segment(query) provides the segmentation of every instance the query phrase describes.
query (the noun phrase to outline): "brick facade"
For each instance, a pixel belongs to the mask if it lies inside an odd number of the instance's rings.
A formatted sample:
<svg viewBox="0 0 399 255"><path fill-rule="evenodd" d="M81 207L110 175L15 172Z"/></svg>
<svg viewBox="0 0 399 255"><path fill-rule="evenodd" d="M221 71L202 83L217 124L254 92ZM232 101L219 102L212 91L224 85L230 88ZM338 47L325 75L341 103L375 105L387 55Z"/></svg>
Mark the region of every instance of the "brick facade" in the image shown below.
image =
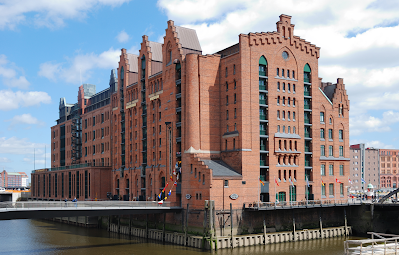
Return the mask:
<svg viewBox="0 0 399 255"><path fill-rule="evenodd" d="M144 35L138 55L129 54L122 48L117 74L117 85L110 89L110 123L110 141L110 190L112 194L127 200L156 200L158 195L178 205L190 204L190 208L203 208L204 200L215 200L216 209L227 209L231 202L234 208L241 208L244 203L251 203L255 201L274 202L277 198L281 201L332 198L346 198L349 173L349 102L342 79L337 79L337 84L323 83L318 76L319 48L294 35L294 28L290 16L281 15L275 32L240 34L238 43L214 54L203 55L195 31L174 25L174 21L168 21L163 44L149 41ZM325 184L326 193L322 195L322 180ZM325 137L321 138L321 129L325 131ZM323 165L326 171L324 176L321 170ZM55 125L54 130L57 136L59 131ZM261 186L260 179L266 184ZM171 196L166 195L171 189ZM326 153L321 151L323 145ZM161 192L166 185L165 192Z"/></svg>

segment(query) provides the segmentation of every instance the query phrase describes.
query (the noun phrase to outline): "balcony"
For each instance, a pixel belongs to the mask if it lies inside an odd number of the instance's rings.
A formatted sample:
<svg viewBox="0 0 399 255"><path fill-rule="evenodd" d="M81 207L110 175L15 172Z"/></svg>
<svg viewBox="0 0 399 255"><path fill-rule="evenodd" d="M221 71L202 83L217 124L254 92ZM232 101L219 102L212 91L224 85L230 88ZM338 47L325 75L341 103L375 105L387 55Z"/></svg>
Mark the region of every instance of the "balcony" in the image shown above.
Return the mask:
<svg viewBox="0 0 399 255"><path fill-rule="evenodd" d="M304 96L311 96L310 91L304 91Z"/></svg>
<svg viewBox="0 0 399 255"><path fill-rule="evenodd" d="M181 97L181 93L177 93L176 95L176 99L180 99Z"/></svg>
<svg viewBox="0 0 399 255"><path fill-rule="evenodd" d="M304 77L304 82L309 83L310 83L310 78L308 78Z"/></svg>
<svg viewBox="0 0 399 255"><path fill-rule="evenodd" d="M177 107L176 109L176 113L182 112L181 111L181 107Z"/></svg>
<svg viewBox="0 0 399 255"><path fill-rule="evenodd" d="M260 130L260 135L267 135L267 131L265 130Z"/></svg>
<svg viewBox="0 0 399 255"><path fill-rule="evenodd" d="M304 123L307 124L311 124L311 122L310 118L304 118Z"/></svg>
<svg viewBox="0 0 399 255"><path fill-rule="evenodd" d="M266 161L264 160L260 160L260 166L266 166Z"/></svg>
<svg viewBox="0 0 399 255"><path fill-rule="evenodd" d="M176 140L176 142L181 142L181 137L177 137Z"/></svg>
<svg viewBox="0 0 399 255"><path fill-rule="evenodd" d="M305 167L311 167L312 165L310 160L305 160Z"/></svg>
<svg viewBox="0 0 399 255"><path fill-rule="evenodd" d="M259 85L259 90L262 91L267 91L267 86L265 85Z"/></svg>
<svg viewBox="0 0 399 255"><path fill-rule="evenodd" d="M176 81L176 85L180 85L181 83L181 79L177 79Z"/></svg>
<svg viewBox="0 0 399 255"><path fill-rule="evenodd" d="M267 100L265 99L259 99L259 104L266 105L267 105Z"/></svg>
<svg viewBox="0 0 399 255"><path fill-rule="evenodd" d="M266 71L259 71L259 75L262 76L267 76L267 75Z"/></svg>
<svg viewBox="0 0 399 255"><path fill-rule="evenodd" d="M304 109L311 109L311 106L309 104L305 104L304 107Z"/></svg>
<svg viewBox="0 0 399 255"><path fill-rule="evenodd" d="M260 145L260 151L268 151L268 146L266 145Z"/></svg>
<svg viewBox="0 0 399 255"><path fill-rule="evenodd" d="M267 115L259 115L260 120L267 120Z"/></svg>

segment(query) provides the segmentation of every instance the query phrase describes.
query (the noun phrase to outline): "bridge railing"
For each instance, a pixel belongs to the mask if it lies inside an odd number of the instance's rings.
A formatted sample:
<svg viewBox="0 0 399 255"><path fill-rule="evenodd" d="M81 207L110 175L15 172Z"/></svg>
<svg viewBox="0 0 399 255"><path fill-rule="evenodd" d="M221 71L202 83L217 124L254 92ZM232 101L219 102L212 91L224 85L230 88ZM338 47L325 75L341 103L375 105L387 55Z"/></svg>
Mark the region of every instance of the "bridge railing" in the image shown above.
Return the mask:
<svg viewBox="0 0 399 255"><path fill-rule="evenodd" d="M170 202L164 202L160 204L156 201L80 201L74 202L70 201L66 202L60 201L44 201L24 202L0 202L0 210L15 209L38 209L36 208L45 209L61 209L68 208L66 209L77 208L81 209L86 208L106 208L110 209L117 208L123 209L124 208L130 208L163 207L170 207Z"/></svg>
<svg viewBox="0 0 399 255"><path fill-rule="evenodd" d="M315 207L321 207L342 206L347 205L362 204L362 200L360 199L336 199L338 200L330 199L323 199L321 200L296 201L290 201L268 202L260 202L246 203L245 202L244 207L256 209L267 209L280 208L278 209L285 208L292 208Z"/></svg>

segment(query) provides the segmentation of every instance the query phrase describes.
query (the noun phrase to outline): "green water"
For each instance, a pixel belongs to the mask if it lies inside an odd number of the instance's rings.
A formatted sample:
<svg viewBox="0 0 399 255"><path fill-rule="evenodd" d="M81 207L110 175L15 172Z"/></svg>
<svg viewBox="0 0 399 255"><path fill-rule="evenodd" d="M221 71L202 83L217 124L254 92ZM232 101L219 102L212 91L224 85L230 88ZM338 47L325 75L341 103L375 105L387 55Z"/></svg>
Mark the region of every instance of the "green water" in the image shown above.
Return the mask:
<svg viewBox="0 0 399 255"><path fill-rule="evenodd" d="M157 255L174 254L178 255L185 254L189 255L194 254L204 254L211 253L197 249L174 245L163 245L160 243L139 238L131 237L108 232L104 230L84 228L60 223L44 221L28 220L11 220L9 221L0 221L0 255L19 254L71 254L75 255L80 254L136 254ZM241 248L219 250L213 254L230 254L234 255L243 254L276 254L283 255L287 254L308 255L314 255L318 254L329 255L337 255L344 254L344 237L338 237L329 239L305 241L276 244L263 245Z"/></svg>

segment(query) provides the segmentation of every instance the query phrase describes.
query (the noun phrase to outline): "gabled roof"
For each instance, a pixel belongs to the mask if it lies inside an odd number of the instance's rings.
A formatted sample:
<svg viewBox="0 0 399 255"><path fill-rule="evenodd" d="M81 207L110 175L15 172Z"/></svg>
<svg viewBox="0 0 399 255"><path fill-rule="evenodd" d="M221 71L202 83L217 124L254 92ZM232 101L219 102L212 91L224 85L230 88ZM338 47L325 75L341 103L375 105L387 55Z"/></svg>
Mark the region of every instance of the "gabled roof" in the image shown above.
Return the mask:
<svg viewBox="0 0 399 255"><path fill-rule="evenodd" d="M149 41L149 45L151 49L152 55L152 60L160 62L162 62L162 44L160 43Z"/></svg>
<svg viewBox="0 0 399 255"><path fill-rule="evenodd" d="M129 71L132 72L138 73L138 55L133 54L129 53L127 53L127 58L130 66Z"/></svg>
<svg viewBox="0 0 399 255"><path fill-rule="evenodd" d="M202 51L197 35L195 30L183 27L177 26L176 27L176 31L178 35L179 41L183 48L192 49L198 51Z"/></svg>
<svg viewBox="0 0 399 255"><path fill-rule="evenodd" d="M234 169L227 165L224 161L220 160L200 160L203 161L210 169L214 170L212 172L212 176L215 177L241 177L241 174L237 173Z"/></svg>

